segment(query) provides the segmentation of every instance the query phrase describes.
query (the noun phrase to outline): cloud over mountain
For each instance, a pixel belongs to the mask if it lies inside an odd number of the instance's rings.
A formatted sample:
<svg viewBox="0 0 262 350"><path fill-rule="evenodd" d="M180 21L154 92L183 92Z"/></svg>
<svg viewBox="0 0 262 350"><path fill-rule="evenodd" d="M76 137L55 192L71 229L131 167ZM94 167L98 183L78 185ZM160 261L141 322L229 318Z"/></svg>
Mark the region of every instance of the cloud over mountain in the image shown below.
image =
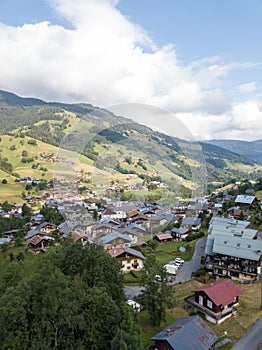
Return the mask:
<svg viewBox="0 0 262 350"><path fill-rule="evenodd" d="M256 128L257 117L261 114L259 103L255 101L236 103L228 92L224 91L222 82L232 69L242 69L241 65L226 64L218 57L208 58L185 66L179 59L174 45L168 44L163 47L157 47L153 40L145 30L124 16L117 8L117 1L109 0L49 0L50 4L58 14L73 25L70 29L44 22L14 27L0 24L0 88L15 92L24 96L34 96L49 100L55 100L71 102L88 102L101 106L131 102L148 104L166 109L174 113L189 127L196 138L204 139L238 135L242 138L262 138L261 132ZM252 86L240 87L243 93L255 86L255 81ZM247 115L253 120L247 126L245 122ZM237 128L232 134L230 128Z"/></svg>

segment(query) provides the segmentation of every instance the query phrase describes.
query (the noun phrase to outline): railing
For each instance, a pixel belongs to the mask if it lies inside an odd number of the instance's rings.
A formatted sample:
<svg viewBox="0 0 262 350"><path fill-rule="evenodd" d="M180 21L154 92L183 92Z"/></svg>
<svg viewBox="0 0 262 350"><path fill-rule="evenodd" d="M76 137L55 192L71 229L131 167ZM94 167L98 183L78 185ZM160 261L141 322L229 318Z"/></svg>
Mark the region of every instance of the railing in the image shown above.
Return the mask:
<svg viewBox="0 0 262 350"><path fill-rule="evenodd" d="M235 308L233 307L229 307L217 313L209 309L204 306L199 304L194 300L194 296L190 296L186 298L185 297L184 301L197 309L201 312L208 315L217 320L218 320L228 315L233 314L236 312Z"/></svg>

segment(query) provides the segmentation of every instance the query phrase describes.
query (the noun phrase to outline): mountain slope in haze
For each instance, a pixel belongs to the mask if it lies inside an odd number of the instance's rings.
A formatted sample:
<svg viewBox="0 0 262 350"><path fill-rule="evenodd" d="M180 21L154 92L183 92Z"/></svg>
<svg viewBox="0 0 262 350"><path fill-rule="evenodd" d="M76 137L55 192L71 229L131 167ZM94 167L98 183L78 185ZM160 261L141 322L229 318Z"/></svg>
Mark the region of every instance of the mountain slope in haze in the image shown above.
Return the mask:
<svg viewBox="0 0 262 350"><path fill-rule="evenodd" d="M166 135L134 122L129 119L117 116L107 110L87 104L48 103L38 99L22 98L4 91L0 91L0 133L16 137L29 137L65 149L78 152L87 157L85 162L89 162L95 167L106 172L111 172L119 176L132 173L146 181L161 178L170 188L174 187L174 182L178 181L188 188L192 185L192 177L202 171L201 167L205 161L208 175L208 182L224 182L231 179L258 176L260 168L256 166L255 162L247 158L211 144L201 143L202 150L198 150L198 145ZM19 173L19 169L14 168L14 171ZM7 158L12 156L9 151ZM2 151L1 158L5 157Z"/></svg>
<svg viewBox="0 0 262 350"><path fill-rule="evenodd" d="M225 139L219 140L214 139L206 142L226 149L230 151L244 156L248 158L253 160L261 165L262 165L262 140L251 141L231 140L223 140Z"/></svg>

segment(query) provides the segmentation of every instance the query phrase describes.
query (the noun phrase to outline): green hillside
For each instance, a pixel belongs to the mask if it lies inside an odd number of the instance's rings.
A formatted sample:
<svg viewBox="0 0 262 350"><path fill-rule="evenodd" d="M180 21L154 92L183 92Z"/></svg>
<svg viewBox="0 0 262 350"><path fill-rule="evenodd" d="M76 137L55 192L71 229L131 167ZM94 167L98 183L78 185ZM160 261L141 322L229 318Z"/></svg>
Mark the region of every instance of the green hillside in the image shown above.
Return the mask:
<svg viewBox="0 0 262 350"><path fill-rule="evenodd" d="M174 138L156 131L125 118L116 116L109 111L86 104L47 103L43 101L29 98L25 99L6 92L0 91L0 131L2 135L0 145L0 175L2 179L10 175L9 184L17 177L29 176L45 179L62 175L66 178L66 174L75 171L83 180L92 177L91 185L99 191L114 181L130 186L136 186L136 191L143 191L143 184L154 182L163 182L167 187L157 188L153 184L151 189L160 193L162 198L181 194L188 196L193 188L201 186L206 180L210 183L224 182L237 178L250 178L261 176L261 168L254 161L214 145L203 143L197 144Z"/></svg>

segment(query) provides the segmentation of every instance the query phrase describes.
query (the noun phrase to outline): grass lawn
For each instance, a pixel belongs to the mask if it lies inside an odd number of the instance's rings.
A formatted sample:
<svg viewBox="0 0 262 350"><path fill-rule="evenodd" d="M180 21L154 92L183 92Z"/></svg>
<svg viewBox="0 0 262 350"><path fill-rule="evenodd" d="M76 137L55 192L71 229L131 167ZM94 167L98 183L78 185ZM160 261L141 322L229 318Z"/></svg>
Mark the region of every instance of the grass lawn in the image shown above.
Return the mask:
<svg viewBox="0 0 262 350"><path fill-rule="evenodd" d="M194 248L196 241L191 241L193 242L172 242L162 243L158 244L157 248L156 249L156 260L162 264L166 264L168 261L173 260L178 257L180 257L186 261L190 261L192 257L194 252ZM185 247L187 248L185 252L180 252L179 249L181 247Z"/></svg>
<svg viewBox="0 0 262 350"><path fill-rule="evenodd" d="M9 201L7 202L14 203L21 203L23 202L21 194L24 190L24 186L22 184L13 182L11 183L4 184L0 183L0 202ZM6 176L7 181L9 181L9 180Z"/></svg>
<svg viewBox="0 0 262 350"><path fill-rule="evenodd" d="M258 191L255 193L255 195L261 202L262 198L262 190Z"/></svg>

